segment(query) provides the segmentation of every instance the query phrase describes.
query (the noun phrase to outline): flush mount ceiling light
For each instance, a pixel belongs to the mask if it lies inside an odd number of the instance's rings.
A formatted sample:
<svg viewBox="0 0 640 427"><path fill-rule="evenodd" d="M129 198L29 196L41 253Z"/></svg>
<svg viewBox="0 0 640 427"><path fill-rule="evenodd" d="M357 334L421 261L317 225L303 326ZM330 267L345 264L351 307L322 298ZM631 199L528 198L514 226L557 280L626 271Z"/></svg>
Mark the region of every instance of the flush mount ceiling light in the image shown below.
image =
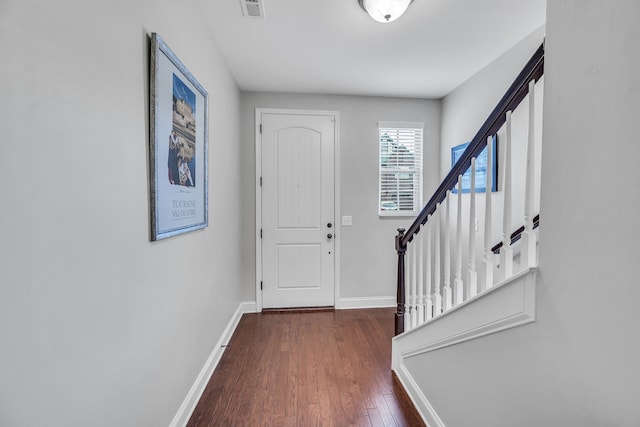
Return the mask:
<svg viewBox="0 0 640 427"><path fill-rule="evenodd" d="M399 18L406 10L413 0L358 0L359 5L375 20L382 23L386 23L391 22Z"/></svg>

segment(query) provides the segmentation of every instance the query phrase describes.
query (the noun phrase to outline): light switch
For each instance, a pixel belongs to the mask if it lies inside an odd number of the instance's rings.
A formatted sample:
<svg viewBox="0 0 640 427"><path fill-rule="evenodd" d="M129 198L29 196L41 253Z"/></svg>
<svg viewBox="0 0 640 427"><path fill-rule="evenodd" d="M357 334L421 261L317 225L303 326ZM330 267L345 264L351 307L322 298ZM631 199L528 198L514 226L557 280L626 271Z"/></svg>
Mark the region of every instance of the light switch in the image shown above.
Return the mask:
<svg viewBox="0 0 640 427"><path fill-rule="evenodd" d="M352 216L342 216L342 225L345 226L352 226Z"/></svg>

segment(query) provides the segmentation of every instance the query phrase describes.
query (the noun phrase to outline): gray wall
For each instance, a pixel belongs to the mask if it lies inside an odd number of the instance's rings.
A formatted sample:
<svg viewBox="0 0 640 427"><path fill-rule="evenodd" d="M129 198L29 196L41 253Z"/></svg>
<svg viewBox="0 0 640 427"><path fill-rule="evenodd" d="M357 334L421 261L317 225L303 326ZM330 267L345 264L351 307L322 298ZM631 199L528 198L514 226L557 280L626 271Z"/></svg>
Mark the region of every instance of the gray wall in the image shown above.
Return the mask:
<svg viewBox="0 0 640 427"><path fill-rule="evenodd" d="M640 4L631 0L611 2L576 0L548 2L542 178L540 250L536 323L422 355L408 360L408 367L447 426L637 426L640 422L638 395L640 372L637 365L639 312L636 307L640 294L637 276L638 241L640 233L634 225L640 205L640 182L635 164L640 156L638 117L640 113L640 28L637 24Z"/></svg>
<svg viewBox="0 0 640 427"><path fill-rule="evenodd" d="M0 426L168 426L240 302L240 243L234 238L241 225L237 214L240 208L239 93L198 6L192 2L133 0L127 2L45 1L3 0L0 4L0 100L0 122L2 130L0 252ZM153 243L149 243L148 140L148 33L157 31L210 93L210 195L210 225L207 229Z"/></svg>
<svg viewBox="0 0 640 427"><path fill-rule="evenodd" d="M444 97L442 101L441 146L441 177L444 178L451 168L451 148L455 146L471 140L523 67L544 40L544 27L541 27L528 36Z"/></svg>
<svg viewBox="0 0 640 427"><path fill-rule="evenodd" d="M440 102L436 100L297 94L242 92L241 101L242 111L243 173L242 192L249 195L255 195L255 107L271 108L336 110L340 111L341 199L341 215L352 215L353 227L343 227L340 235L342 255L341 298L356 297L395 296L396 270L397 263L394 247L394 237L398 227L411 225L411 219L383 218L378 217L378 152L377 121L417 121L425 123L424 144L425 198L432 193L438 183L439 155ZM255 262L253 233L246 233L244 242L246 267L242 283L255 283ZM243 200L243 228L255 231L255 198L246 196ZM244 298L255 298L255 287L251 284L244 293Z"/></svg>

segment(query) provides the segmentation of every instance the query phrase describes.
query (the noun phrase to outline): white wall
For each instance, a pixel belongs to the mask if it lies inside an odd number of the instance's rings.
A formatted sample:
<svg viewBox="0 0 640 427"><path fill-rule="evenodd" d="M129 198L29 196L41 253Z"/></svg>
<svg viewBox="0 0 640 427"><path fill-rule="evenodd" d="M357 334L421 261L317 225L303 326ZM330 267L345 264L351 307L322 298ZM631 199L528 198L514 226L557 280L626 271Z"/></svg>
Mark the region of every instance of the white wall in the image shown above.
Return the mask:
<svg viewBox="0 0 640 427"><path fill-rule="evenodd" d="M215 45L201 9L193 2L137 0L114 2L3 0L0 4L0 100L0 122L2 131L0 251L0 426L168 426L240 301L240 242L235 239L240 229L239 91ZM210 224L207 229L153 243L149 242L148 139L148 34L158 32L210 93Z"/></svg>
<svg viewBox="0 0 640 427"><path fill-rule="evenodd" d="M537 297L537 322L532 324L422 355L408 360L407 364L428 398L447 426L637 426L640 422L637 386L640 382L638 326L640 319L637 302L640 298L636 268L640 233L635 225L640 205L640 183L635 164L640 155L638 118L640 114L640 30L637 24L640 4L632 0L620 0L615 2L568 0L561 2L548 2L545 79L543 175L542 182L540 249Z"/></svg>
<svg viewBox="0 0 640 427"><path fill-rule="evenodd" d="M377 121L416 121L425 123L424 143L425 185L425 199L438 185L440 102L435 100L300 94L242 92L242 118L243 164L246 172L243 176L243 192L254 195L255 191L255 124L254 116L256 107L275 108L329 110L340 110L341 202L342 215L352 215L353 227L343 227L338 237L341 241L341 298L392 296L395 300L397 261L394 246L394 238L398 227L406 227L412 223L412 219L382 218L378 217L378 150ZM255 200L246 198L243 207L243 228L255 230ZM255 278L255 270L248 267L256 259L253 253L248 252L243 255L247 262L243 283ZM251 235L247 232L244 248L254 247L255 243ZM244 294L245 299L256 294L252 285Z"/></svg>

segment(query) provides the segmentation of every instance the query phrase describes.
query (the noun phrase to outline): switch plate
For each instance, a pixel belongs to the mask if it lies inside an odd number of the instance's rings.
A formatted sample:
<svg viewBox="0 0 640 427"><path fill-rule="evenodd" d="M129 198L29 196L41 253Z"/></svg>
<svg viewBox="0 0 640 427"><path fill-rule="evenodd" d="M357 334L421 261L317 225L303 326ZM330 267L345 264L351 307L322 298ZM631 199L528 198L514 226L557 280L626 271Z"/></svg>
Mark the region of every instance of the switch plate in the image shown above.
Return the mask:
<svg viewBox="0 0 640 427"><path fill-rule="evenodd" d="M352 226L352 216L342 216L342 225L345 226Z"/></svg>

